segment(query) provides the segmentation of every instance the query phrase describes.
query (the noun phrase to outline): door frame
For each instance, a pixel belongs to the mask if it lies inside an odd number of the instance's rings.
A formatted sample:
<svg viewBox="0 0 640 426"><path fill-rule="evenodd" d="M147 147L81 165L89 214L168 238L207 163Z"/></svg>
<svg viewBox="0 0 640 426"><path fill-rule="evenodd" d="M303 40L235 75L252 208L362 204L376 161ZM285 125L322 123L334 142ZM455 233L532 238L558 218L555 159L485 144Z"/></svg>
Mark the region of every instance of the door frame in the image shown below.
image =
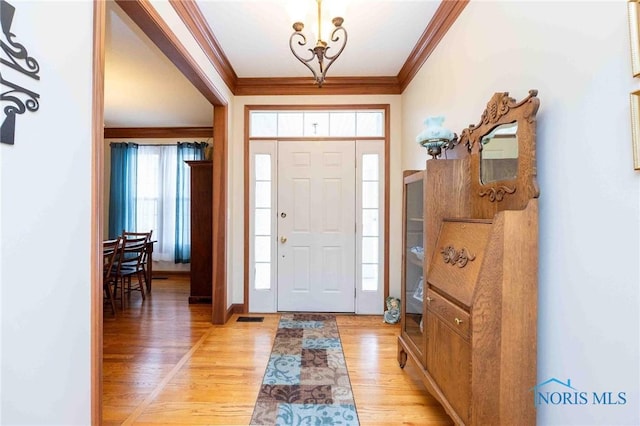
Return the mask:
<svg viewBox="0 0 640 426"><path fill-rule="evenodd" d="M116 0L117 3L167 57L203 95L213 105L213 165L214 169L212 186L213 194L213 219L212 234L213 240L212 261L213 269L212 292L214 298L212 306L212 324L224 324L231 313L227 308L226 255L227 233L227 212L228 146L228 103L220 93L184 46L151 4L145 0ZM102 1L93 1L92 107L92 122L91 207L92 211L91 232L91 328L91 422L96 425L102 424L103 302L102 269L103 211L104 109L105 42L106 26L106 3Z"/></svg>
<svg viewBox="0 0 640 426"><path fill-rule="evenodd" d="M383 297L379 303L384 307L384 300L389 296L389 233L390 217L389 212L390 190L390 104L318 104L316 105L244 105L244 142L243 146L244 168L244 251L243 255L244 259L243 271L244 279L244 291L243 312L248 312L250 284L249 280L250 242L250 218L251 214L250 191L250 141L265 141L284 140L314 141L328 139L324 137L298 137L292 138L256 137L250 138L249 124L251 111L256 110L272 111L283 110L307 111L320 110L368 110L375 109L384 111L384 137L359 137L341 138L347 140L384 140L384 217L383 236L384 240L383 269Z"/></svg>

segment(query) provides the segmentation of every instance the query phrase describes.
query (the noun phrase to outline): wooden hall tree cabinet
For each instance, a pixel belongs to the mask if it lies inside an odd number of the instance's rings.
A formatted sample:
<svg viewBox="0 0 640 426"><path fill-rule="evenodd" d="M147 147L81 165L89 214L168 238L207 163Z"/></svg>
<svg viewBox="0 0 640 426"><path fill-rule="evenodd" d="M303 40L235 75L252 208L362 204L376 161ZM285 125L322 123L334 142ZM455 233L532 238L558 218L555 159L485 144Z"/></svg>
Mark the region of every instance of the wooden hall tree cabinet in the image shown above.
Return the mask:
<svg viewBox="0 0 640 426"><path fill-rule="evenodd" d="M213 220L212 211L213 202L212 194L213 161L199 160L201 161L187 161L191 172L191 256L190 289L189 303L212 303L212 224Z"/></svg>
<svg viewBox="0 0 640 426"><path fill-rule="evenodd" d="M402 368L407 361L415 363L429 392L438 400L456 423L462 425L535 425L536 415L531 389L536 385L538 226L538 186L536 180L536 114L540 103L533 89L524 100L517 102L505 93L496 93L488 103L479 124L465 129L449 158L429 161L423 176L424 261L422 326L420 338L411 338L404 324L398 340L398 360ZM411 324L408 294L403 292L402 323ZM415 341L423 341L425 345L419 348ZM408 217L409 205L405 204L405 213ZM407 262L403 262L406 277Z"/></svg>

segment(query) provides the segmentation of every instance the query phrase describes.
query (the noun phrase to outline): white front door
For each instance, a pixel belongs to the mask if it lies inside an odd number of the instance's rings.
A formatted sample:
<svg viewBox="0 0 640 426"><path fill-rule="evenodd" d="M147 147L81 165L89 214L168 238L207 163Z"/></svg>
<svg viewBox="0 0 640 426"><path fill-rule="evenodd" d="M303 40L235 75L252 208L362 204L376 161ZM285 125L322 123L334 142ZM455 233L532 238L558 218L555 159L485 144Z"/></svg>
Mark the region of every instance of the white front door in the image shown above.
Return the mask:
<svg viewBox="0 0 640 426"><path fill-rule="evenodd" d="M320 141L306 142L280 141L278 145L278 168L277 253L278 265L277 304L280 311L355 312L355 141Z"/></svg>

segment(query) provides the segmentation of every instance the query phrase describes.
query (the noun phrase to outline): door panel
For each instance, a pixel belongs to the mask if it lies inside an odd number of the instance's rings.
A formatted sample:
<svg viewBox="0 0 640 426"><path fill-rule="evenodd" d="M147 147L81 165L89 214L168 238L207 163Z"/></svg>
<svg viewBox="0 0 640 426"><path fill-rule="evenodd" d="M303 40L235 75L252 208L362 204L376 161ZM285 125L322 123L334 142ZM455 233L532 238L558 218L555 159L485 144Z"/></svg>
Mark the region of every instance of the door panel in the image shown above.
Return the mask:
<svg viewBox="0 0 640 426"><path fill-rule="evenodd" d="M355 142L335 142L331 141L305 142L284 141L278 143L278 311L354 312L355 272Z"/></svg>

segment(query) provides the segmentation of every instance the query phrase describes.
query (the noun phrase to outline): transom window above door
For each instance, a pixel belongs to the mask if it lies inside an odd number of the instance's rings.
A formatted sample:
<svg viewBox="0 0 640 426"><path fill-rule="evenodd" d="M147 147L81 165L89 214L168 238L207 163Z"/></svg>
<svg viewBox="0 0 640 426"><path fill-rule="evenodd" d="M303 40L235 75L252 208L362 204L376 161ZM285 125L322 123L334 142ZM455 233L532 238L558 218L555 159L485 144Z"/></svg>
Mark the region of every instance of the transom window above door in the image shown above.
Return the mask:
<svg viewBox="0 0 640 426"><path fill-rule="evenodd" d="M384 110L343 110L323 111L319 110L307 111L280 111L251 111L250 124L250 137L254 138L269 137L357 137L384 137Z"/></svg>

